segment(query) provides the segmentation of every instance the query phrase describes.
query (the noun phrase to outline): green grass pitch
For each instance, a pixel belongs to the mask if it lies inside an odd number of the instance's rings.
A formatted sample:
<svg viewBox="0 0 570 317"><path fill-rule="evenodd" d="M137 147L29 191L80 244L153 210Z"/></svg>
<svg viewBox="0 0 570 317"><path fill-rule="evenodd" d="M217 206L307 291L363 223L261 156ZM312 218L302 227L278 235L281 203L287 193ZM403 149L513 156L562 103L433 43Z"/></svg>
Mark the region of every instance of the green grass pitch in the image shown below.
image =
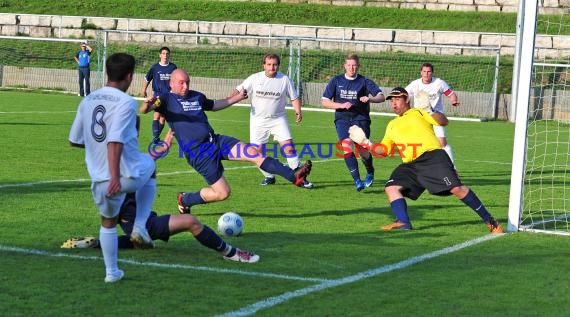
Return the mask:
<svg viewBox="0 0 570 317"><path fill-rule="evenodd" d="M316 185L313 190L297 188L279 178L275 186L259 187L262 176L250 163L225 162L226 176L232 187L232 196L226 201L195 207L192 212L205 224L215 228L218 217L225 211L237 211L245 221L245 233L226 242L261 254L261 262L251 265L225 261L215 252L203 247L189 234L178 234L167 243L157 242L154 250L119 251L120 266L126 273L124 280L112 285L103 284L104 268L99 251L59 249L63 241L73 236L98 235L99 216L91 197L83 150L69 147L67 137L80 97L65 95L0 91L0 225L0 310L3 316L204 316L228 315L285 316L565 316L569 300L570 270L568 237L523 233L490 236L485 226L471 210L453 197L442 198L425 194L416 202L407 201L415 230L407 232L382 232L379 227L392 221L393 217L383 191L383 183L400 160L387 158L375 160L376 184L358 194L342 160L336 157L312 159L314 163L310 179ZM452 121L448 128L448 139L454 150L458 169L463 181L472 188L500 221L506 224L514 126L504 122L477 123ZM198 190L205 182L178 155L176 145L170 154L158 162L158 191L154 208L159 214L176 212L176 192ZM305 111L303 124L292 126L293 137L299 146L309 144L311 148L336 141L332 113ZM242 106L208 114L215 131L248 140L248 109ZM151 142L150 115L142 116L141 151ZM374 116L372 139L379 140L390 117Z"/></svg>

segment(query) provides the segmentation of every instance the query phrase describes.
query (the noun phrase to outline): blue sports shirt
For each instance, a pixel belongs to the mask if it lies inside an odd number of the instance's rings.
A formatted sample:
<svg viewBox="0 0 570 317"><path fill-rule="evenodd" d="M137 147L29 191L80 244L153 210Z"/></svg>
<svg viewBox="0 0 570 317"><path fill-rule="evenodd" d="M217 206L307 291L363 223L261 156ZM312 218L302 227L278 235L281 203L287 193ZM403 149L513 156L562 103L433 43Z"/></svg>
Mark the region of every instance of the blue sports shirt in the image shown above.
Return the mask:
<svg viewBox="0 0 570 317"><path fill-rule="evenodd" d="M80 50L76 55L76 56L78 60L78 67L83 68L89 67L90 65L90 52L87 50Z"/></svg>
<svg viewBox="0 0 570 317"><path fill-rule="evenodd" d="M170 63L164 66L157 63L152 65L150 69L145 76L145 80L148 82L152 81L152 88L155 94L166 92L170 92L169 80L170 82L171 73L177 68L176 64Z"/></svg>
<svg viewBox="0 0 570 317"><path fill-rule="evenodd" d="M204 94L190 89L184 97L170 92L157 94L160 99L160 106L155 110L163 115L175 134L176 138L185 151L198 148L201 143L206 142L210 142L214 134L214 131L207 118L205 111L212 111L214 104L214 100L208 99Z"/></svg>
<svg viewBox="0 0 570 317"><path fill-rule="evenodd" d="M336 109L335 114L335 121L340 120L370 120L370 102L362 103L358 98L369 95L376 96L381 90L373 81L359 74L352 80L347 79L344 74L336 76L329 81L322 96L338 103L350 102L353 106L349 109Z"/></svg>

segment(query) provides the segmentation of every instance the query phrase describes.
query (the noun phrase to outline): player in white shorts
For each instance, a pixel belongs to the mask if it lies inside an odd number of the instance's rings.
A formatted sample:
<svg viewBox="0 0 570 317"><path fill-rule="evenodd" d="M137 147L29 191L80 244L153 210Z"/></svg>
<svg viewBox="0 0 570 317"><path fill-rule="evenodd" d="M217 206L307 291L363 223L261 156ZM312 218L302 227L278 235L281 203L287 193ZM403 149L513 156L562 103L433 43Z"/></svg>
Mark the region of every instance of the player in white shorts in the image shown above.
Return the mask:
<svg viewBox="0 0 570 317"><path fill-rule="evenodd" d="M414 80L405 88L410 95L413 96L413 100L416 100L420 91L426 92L429 96L430 103L433 111L443 113L443 105L442 96L448 97L453 106L459 106L460 104L457 96L448 84L441 79L433 76L433 65L430 63L423 63L421 66L421 78ZM434 126L433 128L442 148L446 151L453 163L454 162L454 158L452 150L446 139L445 128L442 126ZM415 102L413 107L416 107Z"/></svg>
<svg viewBox="0 0 570 317"><path fill-rule="evenodd" d="M151 177L155 169L154 161L149 155L139 152L138 134L136 128L137 102L126 93L134 77L135 60L132 55L117 53L110 56L105 63L108 79L106 86L99 89L84 98L79 105L75 119L70 130L69 141L72 146L85 148L85 160L92 183L91 188L93 197L101 216L101 224L99 238L106 270L105 282L111 283L121 280L124 274L118 267L117 218L126 193L135 192L136 200L138 206L131 241L141 247L152 247L152 241L146 229L146 221L150 214L156 191L156 180Z"/></svg>
<svg viewBox="0 0 570 317"><path fill-rule="evenodd" d="M261 147L261 153L271 155L285 153L289 168L294 169L300 167L300 160L296 153L285 111L285 107L289 98L294 109L297 123L302 122L301 99L290 78L279 71L280 59L278 55L269 53L263 57L263 65L264 71L252 74L234 89L232 96L245 89L251 101L250 124L250 143ZM260 169L265 177L260 185L270 185L275 183L275 176ZM266 147L271 135L279 144L280 148ZM309 189L313 187L312 183L305 181L303 187Z"/></svg>

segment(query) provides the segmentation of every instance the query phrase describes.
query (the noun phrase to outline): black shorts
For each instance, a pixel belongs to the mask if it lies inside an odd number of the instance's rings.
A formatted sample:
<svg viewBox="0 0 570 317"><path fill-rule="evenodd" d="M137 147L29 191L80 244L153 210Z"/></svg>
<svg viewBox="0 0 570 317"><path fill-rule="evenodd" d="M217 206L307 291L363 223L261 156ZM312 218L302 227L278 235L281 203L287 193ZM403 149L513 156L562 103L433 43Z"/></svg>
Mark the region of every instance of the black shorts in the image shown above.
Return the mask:
<svg viewBox="0 0 570 317"><path fill-rule="evenodd" d="M409 163L400 164L392 173L385 187L394 186L402 186L402 195L411 199L417 200L426 188L432 194L442 196L447 196L451 195L450 189L463 185L462 184L451 160L445 151L441 149L437 149L423 154L413 161Z"/></svg>

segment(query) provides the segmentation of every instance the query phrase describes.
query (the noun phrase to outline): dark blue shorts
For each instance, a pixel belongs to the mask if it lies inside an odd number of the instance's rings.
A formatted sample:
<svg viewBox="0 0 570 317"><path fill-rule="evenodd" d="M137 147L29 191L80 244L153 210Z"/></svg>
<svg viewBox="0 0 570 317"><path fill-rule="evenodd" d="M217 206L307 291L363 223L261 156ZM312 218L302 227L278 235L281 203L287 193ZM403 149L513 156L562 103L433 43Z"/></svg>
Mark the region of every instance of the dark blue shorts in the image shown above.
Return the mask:
<svg viewBox="0 0 570 317"><path fill-rule="evenodd" d="M130 236L131 232L132 232L136 215L136 204L135 193L128 193L125 198L120 210L118 223L126 235ZM158 216L153 210L146 224L146 227L152 240L161 239L159 240L168 241L170 236L169 223L170 215L166 215Z"/></svg>
<svg viewBox="0 0 570 317"><path fill-rule="evenodd" d="M146 226L148 232L152 240L157 240L159 239L168 242L171 234L169 228L169 220L171 215L168 214L159 216L153 211L147 221ZM134 223L134 219L127 219L120 217L120 225L122 229L126 235L130 236L133 228Z"/></svg>
<svg viewBox="0 0 570 317"><path fill-rule="evenodd" d="M224 168L221 161L223 160L227 160L231 149L240 141L234 137L217 134L213 136L212 142L201 143L199 148L197 147L193 149L191 154L185 153L185 156L189 165L193 167L206 181L210 185L214 184L223 176Z"/></svg>
<svg viewBox="0 0 570 317"><path fill-rule="evenodd" d="M368 120L350 120L340 119L335 121L335 126L339 141L340 140L349 139L349 129L351 125L356 125L362 128L367 138L371 137L370 136L370 126L371 122Z"/></svg>

